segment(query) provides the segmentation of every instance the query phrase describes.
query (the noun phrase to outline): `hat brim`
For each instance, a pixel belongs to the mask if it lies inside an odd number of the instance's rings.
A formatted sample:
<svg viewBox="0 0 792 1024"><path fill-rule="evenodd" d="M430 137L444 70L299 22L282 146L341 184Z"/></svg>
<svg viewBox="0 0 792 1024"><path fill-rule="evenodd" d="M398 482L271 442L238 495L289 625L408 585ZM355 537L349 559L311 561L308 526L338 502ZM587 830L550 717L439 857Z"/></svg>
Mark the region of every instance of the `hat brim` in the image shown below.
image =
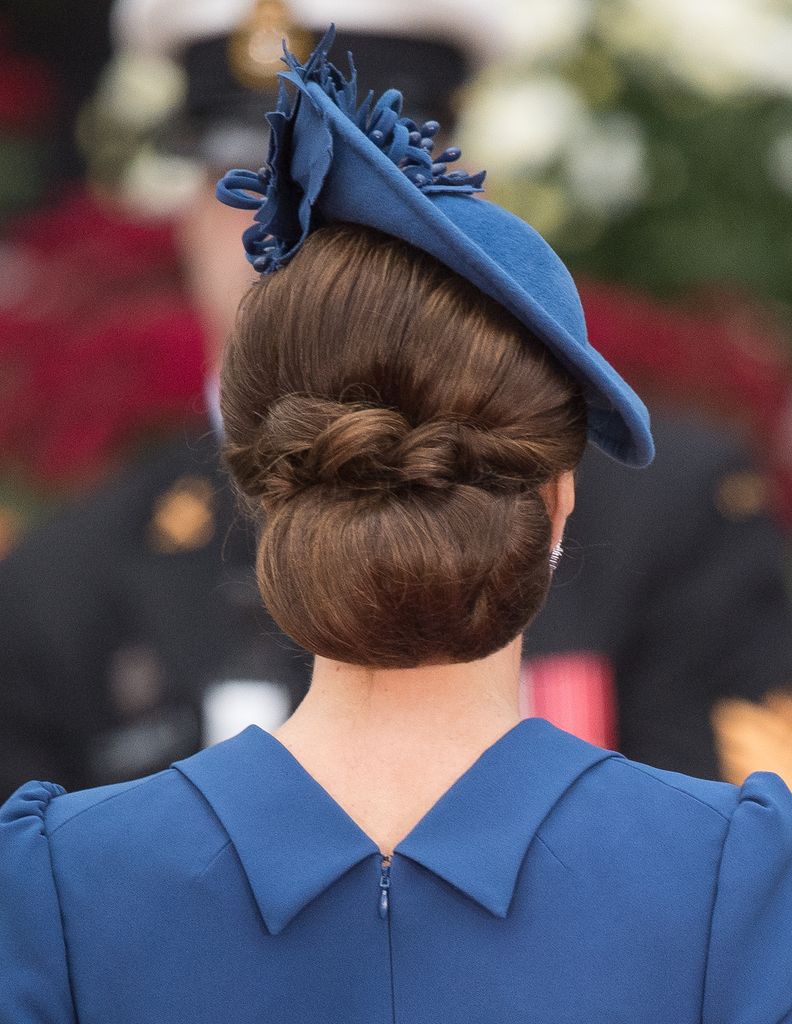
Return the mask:
<svg viewBox="0 0 792 1024"><path fill-rule="evenodd" d="M577 292L565 267L540 235L519 218L474 195L421 191L350 119L315 82L308 82L305 87L315 111L333 135L333 159L314 206L324 222L350 222L373 227L423 250L460 275L505 308L538 337L582 386L589 410L589 439L606 453L626 465L641 467L650 463L655 453L648 411L636 393L588 341ZM542 264L533 288L526 287L525 276L530 278L532 257ZM505 245L512 250L509 260L497 261L491 254ZM312 118L300 118L295 130L310 131ZM519 281L511 268L516 265L528 270ZM548 295L556 301L555 315L548 310Z"/></svg>

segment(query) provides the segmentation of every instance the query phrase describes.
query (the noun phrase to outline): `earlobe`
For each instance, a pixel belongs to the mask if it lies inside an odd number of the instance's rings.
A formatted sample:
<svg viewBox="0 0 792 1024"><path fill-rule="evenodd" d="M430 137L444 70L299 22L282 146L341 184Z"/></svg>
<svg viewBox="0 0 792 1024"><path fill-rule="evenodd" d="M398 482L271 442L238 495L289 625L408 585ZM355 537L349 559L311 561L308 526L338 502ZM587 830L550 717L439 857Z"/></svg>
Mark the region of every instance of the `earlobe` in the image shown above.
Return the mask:
<svg viewBox="0 0 792 1024"><path fill-rule="evenodd" d="M571 514L575 506L575 482L573 472L568 470L561 473L558 478L559 498L559 508L563 511L565 520Z"/></svg>
<svg viewBox="0 0 792 1024"><path fill-rule="evenodd" d="M572 471L565 471L539 488L546 504L552 525L552 539L551 546L554 547L561 541L567 519L573 510L575 502L575 491L574 476Z"/></svg>

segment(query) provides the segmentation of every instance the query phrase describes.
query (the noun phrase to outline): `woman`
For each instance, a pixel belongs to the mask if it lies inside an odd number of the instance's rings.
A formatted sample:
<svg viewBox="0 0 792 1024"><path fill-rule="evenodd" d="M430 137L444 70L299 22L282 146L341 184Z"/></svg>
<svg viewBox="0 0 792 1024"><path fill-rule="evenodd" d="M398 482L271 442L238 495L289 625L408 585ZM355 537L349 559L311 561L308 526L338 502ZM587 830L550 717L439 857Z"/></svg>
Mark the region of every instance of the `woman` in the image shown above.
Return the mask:
<svg viewBox="0 0 792 1024"><path fill-rule="evenodd" d="M552 250L524 224L476 196L482 176L455 175L430 156L434 123L419 127L400 117L397 94L358 109L353 89L326 60L327 36L305 67L290 59L285 78L296 94L270 116L273 141L266 173L231 172L218 189L221 199L258 211L244 243L261 278L245 299L221 380L227 459L238 488L261 525L257 570L264 600L284 630L318 656L310 693L296 713L272 736L256 728L144 780L71 795L46 782L19 789L0 815L0 1022L345 1022L625 1022L735 1024L792 1021L792 797L777 776L755 774L739 789L660 771L594 747L518 711L520 637L545 597L574 495L573 474L587 437L626 463L644 465L653 455L647 416L638 398L588 344L574 286Z"/></svg>

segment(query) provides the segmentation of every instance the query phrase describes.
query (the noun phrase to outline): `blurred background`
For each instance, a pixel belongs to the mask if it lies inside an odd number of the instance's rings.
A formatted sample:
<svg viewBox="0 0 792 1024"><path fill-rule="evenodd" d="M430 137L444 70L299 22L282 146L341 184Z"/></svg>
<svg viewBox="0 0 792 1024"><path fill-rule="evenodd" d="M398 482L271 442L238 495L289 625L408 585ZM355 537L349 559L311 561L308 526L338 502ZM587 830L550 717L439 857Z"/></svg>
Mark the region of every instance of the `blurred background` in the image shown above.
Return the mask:
<svg viewBox="0 0 792 1024"><path fill-rule="evenodd" d="M145 614L130 611L133 591L155 606L174 560L186 580L199 549L222 561L228 534L213 470L166 466L174 445L195 449L212 434L214 358L248 275L229 224L209 212L212 179L231 165L259 167L266 155L263 116L276 96L274 41L285 35L304 57L330 20L356 55L364 87L400 86L417 120L436 116L461 147L466 170L487 169L486 195L528 220L552 243L579 281L591 339L658 412L662 493L678 488L688 505L653 496L632 505L657 533L654 563L646 538L621 548L631 517L599 528L573 527L558 606L526 641L525 707L594 740L673 769L740 780L756 766L792 774L792 630L788 606L788 538L792 518L792 0L501 0L496 4L335 3L229 0L159 3L154 0L0 0L0 589L5 588L5 641L13 650L0 665L0 743L6 745L7 785L28 771L78 785L135 775L224 735L259 708L265 724L276 722L304 686L306 663L276 638L283 674L269 673L289 700L261 696L267 653L230 653L184 696ZM163 559L153 576L131 568L112 600L115 626L106 626L108 582L96 583L92 559L116 557L105 526L136 507L125 541ZM601 584L607 572L618 572L608 625L592 636L602 609L583 611L579 631L560 641L574 587ZM206 577L236 609L224 629L272 639L273 625L249 624L250 581L241 570L233 579ZM74 679L93 680L76 724L56 726L44 707L74 702ZM676 664L646 682L646 700L628 694L652 645ZM631 508L630 483L610 480L608 467L584 517L616 500ZM75 661L61 680L59 656L70 645L95 652L89 673ZM88 603L77 577L98 609L76 626L62 609ZM67 565L60 561L69 536L87 553ZM200 724L167 714L198 701ZM672 588L703 558L681 598ZM207 661L193 646L180 671ZM679 658L701 643L708 649L680 666Z"/></svg>

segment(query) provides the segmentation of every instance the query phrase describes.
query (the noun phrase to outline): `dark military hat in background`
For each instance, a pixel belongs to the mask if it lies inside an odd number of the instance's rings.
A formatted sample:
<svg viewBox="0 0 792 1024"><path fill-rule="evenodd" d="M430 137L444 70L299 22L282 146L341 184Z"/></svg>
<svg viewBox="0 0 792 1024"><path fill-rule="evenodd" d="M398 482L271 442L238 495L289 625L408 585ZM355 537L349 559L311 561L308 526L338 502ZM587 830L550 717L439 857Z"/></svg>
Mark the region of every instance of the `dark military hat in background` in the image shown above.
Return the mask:
<svg viewBox="0 0 792 1024"><path fill-rule="evenodd" d="M492 53L488 36L470 0L435 4L430 12L413 0L339 0L200 0L119 0L113 13L117 51L169 59L179 64L184 76L183 100L158 130L159 147L223 169L232 164L247 166L262 162L262 130L265 113L276 106L283 41L298 58L305 59L331 21L339 26L334 51L338 57L351 50L361 70L359 96L371 89L376 95L395 87L407 97L409 115L417 121L438 120L445 129L453 128L460 89L471 75Z"/></svg>

